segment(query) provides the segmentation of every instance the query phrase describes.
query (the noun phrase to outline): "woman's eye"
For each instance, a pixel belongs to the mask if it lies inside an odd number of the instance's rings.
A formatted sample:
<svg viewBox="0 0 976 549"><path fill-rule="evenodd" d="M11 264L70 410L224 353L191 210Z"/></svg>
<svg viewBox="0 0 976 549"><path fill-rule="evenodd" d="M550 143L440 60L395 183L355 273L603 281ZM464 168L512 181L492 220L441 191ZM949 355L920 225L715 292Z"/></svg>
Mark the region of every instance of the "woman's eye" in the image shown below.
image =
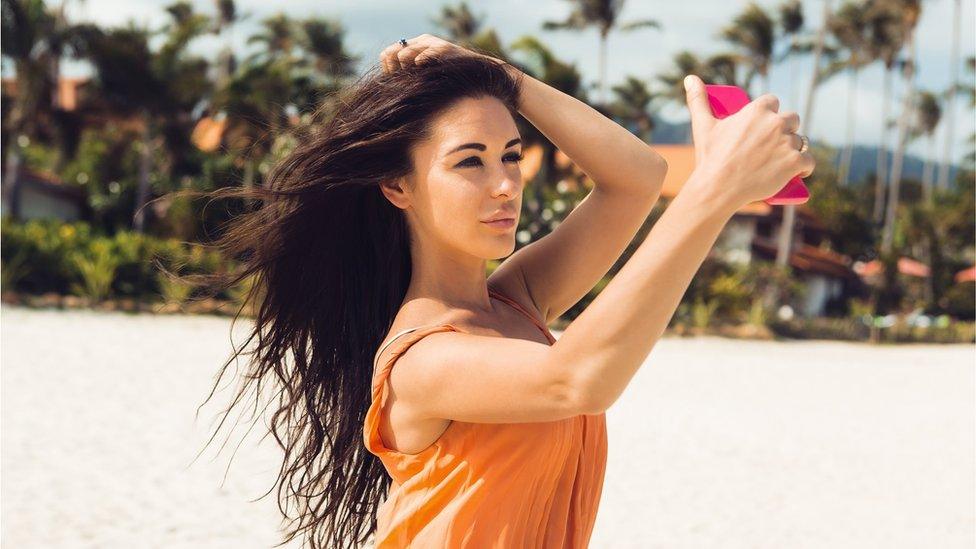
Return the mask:
<svg viewBox="0 0 976 549"><path fill-rule="evenodd" d="M458 164L458 166L476 166L483 165L479 157L471 157ZM518 153L516 154L510 154L505 157L505 161L510 161L518 163L523 159L523 153Z"/></svg>

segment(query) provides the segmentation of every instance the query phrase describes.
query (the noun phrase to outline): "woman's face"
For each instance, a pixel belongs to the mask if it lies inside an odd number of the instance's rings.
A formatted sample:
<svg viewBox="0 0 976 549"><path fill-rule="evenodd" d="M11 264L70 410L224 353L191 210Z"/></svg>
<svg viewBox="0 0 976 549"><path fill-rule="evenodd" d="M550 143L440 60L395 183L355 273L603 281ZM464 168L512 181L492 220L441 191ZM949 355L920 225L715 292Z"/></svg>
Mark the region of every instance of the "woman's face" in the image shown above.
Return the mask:
<svg viewBox="0 0 976 549"><path fill-rule="evenodd" d="M432 126L430 139L417 145L413 152L414 173L405 189L409 206L406 210L408 222L419 241L424 242L434 239L442 244L485 259L494 259L508 256L513 251L520 212L523 186L519 162L522 146L515 121L503 103L492 97L465 98L436 118ZM484 221L498 216L515 218L508 226L488 224Z"/></svg>

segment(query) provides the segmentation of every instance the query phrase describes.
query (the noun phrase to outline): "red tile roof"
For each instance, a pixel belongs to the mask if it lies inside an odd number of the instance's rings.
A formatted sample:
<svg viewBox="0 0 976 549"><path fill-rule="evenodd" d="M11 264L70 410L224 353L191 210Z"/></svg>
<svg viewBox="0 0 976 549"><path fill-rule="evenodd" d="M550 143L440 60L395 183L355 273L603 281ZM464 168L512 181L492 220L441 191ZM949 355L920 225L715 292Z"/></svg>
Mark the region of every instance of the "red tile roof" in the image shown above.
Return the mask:
<svg viewBox="0 0 976 549"><path fill-rule="evenodd" d="M930 270L928 266L911 258L905 257L900 257L897 262L897 266L898 272L905 275L923 278L930 276ZM855 263L854 268L855 272L862 277L866 278L878 275L882 273L884 269L883 265L878 259L867 262L859 262Z"/></svg>
<svg viewBox="0 0 976 549"><path fill-rule="evenodd" d="M954 278L956 282L971 282L976 281L976 265L959 271L955 274Z"/></svg>
<svg viewBox="0 0 976 549"><path fill-rule="evenodd" d="M852 278L856 276L851 267L852 261L850 257L833 251L802 243L793 245L789 260L791 266L801 272L808 272L828 275L843 278ZM769 259L775 258L777 251L777 243L772 239L756 236L752 242L753 250L762 257Z"/></svg>

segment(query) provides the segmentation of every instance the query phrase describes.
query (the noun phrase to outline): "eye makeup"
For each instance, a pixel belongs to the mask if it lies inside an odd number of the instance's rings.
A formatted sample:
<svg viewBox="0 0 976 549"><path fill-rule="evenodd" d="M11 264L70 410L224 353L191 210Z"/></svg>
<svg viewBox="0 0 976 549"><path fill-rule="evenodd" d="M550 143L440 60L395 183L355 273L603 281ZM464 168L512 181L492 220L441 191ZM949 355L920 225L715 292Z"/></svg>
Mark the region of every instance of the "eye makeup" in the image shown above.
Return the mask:
<svg viewBox="0 0 976 549"><path fill-rule="evenodd" d="M457 164L455 167L477 167L483 165L479 157L475 156L472 156ZM521 153L507 154L504 159L508 161L512 161L516 163L520 162L525 156ZM475 162L468 162L470 161L477 161Z"/></svg>

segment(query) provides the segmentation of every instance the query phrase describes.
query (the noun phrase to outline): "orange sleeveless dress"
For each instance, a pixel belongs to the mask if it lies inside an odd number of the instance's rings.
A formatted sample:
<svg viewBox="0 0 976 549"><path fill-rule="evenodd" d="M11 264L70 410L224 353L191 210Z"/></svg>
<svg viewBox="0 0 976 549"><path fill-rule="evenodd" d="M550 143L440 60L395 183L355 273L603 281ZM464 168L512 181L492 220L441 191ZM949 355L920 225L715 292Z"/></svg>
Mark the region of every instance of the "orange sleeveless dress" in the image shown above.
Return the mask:
<svg viewBox="0 0 976 549"><path fill-rule="evenodd" d="M364 422L364 443L369 452L379 457L392 478L391 490L377 512L376 548L408 547L429 548L587 548L601 498L607 453L605 414L582 415L551 422L519 423L473 423L453 421L437 441L417 454L403 454L385 446L379 433L379 417L389 388L386 380L397 358L418 340L431 333L450 330L463 332L449 323L404 330L391 339L391 343L405 333L410 334L398 342L396 352L376 370L372 385L372 400ZM556 340L545 325L514 300L489 289L489 294L524 313L544 332L551 346Z"/></svg>

